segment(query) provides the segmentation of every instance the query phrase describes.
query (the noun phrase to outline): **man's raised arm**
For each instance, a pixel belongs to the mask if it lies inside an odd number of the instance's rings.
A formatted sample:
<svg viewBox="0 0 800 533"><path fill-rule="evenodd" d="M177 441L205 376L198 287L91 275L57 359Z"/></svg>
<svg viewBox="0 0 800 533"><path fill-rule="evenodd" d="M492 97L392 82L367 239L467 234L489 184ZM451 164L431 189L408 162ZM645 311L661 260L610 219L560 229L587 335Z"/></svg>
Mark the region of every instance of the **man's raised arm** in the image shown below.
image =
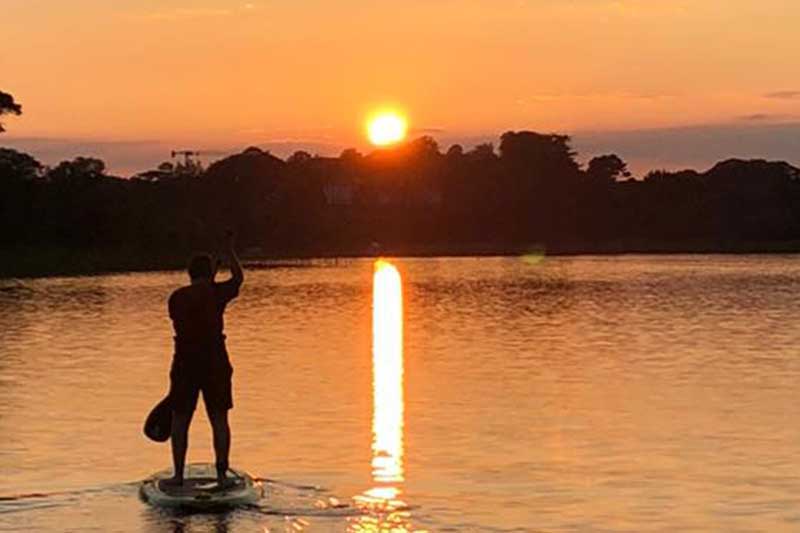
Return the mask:
<svg viewBox="0 0 800 533"><path fill-rule="evenodd" d="M244 276L241 264L236 254L234 244L234 236L232 231L228 231L226 234L226 250L228 257L229 267L231 271L232 278L238 286L243 282Z"/></svg>

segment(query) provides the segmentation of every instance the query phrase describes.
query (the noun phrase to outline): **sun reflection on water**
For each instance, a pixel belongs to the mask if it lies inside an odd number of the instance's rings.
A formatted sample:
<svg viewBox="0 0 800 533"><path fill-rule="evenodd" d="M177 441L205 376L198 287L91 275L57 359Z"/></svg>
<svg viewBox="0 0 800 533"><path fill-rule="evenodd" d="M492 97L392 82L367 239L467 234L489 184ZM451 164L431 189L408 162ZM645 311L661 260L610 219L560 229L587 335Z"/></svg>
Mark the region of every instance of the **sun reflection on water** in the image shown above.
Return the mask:
<svg viewBox="0 0 800 533"><path fill-rule="evenodd" d="M404 413L403 380L403 306L401 277L396 267L387 261L378 259L375 264L373 284L373 410L372 477L375 485L354 498L356 504L367 513L350 521L348 532L381 532L388 531L402 533L414 531L409 523L410 515L407 504L400 499L404 480L403 447Z"/></svg>
<svg viewBox="0 0 800 533"><path fill-rule="evenodd" d="M380 259L375 265L373 292L373 443L373 453L372 464L374 481L382 483L403 482L403 315L401 278L397 269L391 264Z"/></svg>

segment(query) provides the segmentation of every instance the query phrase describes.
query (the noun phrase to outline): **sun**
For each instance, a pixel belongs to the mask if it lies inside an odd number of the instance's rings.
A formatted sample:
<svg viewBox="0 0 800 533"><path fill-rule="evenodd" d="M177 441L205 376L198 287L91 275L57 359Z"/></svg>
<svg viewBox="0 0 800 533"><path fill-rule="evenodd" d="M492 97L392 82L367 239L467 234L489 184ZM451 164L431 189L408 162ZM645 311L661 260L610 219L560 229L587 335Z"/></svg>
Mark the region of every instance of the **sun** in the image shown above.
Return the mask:
<svg viewBox="0 0 800 533"><path fill-rule="evenodd" d="M377 146L387 146L401 141L405 138L407 131L407 120L400 114L394 111L382 111L371 116L367 122L367 132L370 142Z"/></svg>

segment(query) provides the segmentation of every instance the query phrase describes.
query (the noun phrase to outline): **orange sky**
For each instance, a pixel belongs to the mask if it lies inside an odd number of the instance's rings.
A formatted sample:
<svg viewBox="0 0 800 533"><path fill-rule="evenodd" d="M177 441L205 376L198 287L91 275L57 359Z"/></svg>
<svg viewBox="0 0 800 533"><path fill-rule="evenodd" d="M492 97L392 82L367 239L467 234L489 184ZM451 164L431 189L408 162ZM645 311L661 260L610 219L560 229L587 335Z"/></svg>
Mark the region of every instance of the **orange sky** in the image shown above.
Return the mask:
<svg viewBox="0 0 800 533"><path fill-rule="evenodd" d="M3 45L0 49L0 89L13 93L24 106L24 117L7 119L9 132L2 140L37 137L125 141L153 140L202 146L292 142L363 146L363 118L378 105L394 104L408 112L411 129L441 138L471 137L524 128L542 131L632 130L692 125L800 122L800 31L800 2L781 0L411 0L396 1L239 0L3 0Z"/></svg>

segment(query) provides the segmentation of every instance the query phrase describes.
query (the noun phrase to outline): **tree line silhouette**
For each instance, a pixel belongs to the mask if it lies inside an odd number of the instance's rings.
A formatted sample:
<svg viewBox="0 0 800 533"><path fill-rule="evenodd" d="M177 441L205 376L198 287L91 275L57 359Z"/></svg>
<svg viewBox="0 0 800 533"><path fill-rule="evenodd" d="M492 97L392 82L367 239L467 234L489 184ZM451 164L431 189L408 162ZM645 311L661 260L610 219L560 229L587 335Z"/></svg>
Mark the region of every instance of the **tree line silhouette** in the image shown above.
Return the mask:
<svg viewBox="0 0 800 533"><path fill-rule="evenodd" d="M321 157L300 151L283 160L255 146L215 162L205 169L195 162L169 163L128 178L110 176L101 160L83 156L48 168L28 154L0 147L0 248L7 250L40 250L57 247L74 251L127 250L128 255L182 260L189 251L210 247L212 236L228 226L236 230L240 244L254 255L275 256L357 255L375 253L524 253L527 248L545 249L549 253L588 252L730 251L795 250L800 240L800 170L785 162L733 159L719 163L708 171L650 172L640 180L632 179L622 158L612 154L595 157L582 169L568 136L524 131L504 132L497 147L484 143L466 151L457 144L442 152L435 140L427 136L364 155L350 148L337 157Z"/></svg>

